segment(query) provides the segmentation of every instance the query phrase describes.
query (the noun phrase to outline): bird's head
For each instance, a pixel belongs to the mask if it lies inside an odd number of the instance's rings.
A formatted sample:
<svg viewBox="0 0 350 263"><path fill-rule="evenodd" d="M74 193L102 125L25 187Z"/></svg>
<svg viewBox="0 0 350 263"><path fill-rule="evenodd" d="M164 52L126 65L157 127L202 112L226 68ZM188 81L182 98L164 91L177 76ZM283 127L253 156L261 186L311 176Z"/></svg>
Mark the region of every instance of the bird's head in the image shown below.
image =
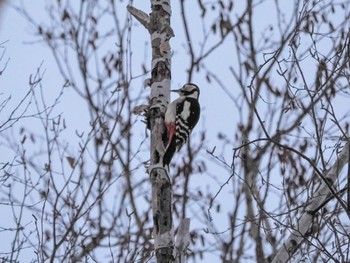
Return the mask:
<svg viewBox="0 0 350 263"><path fill-rule="evenodd" d="M187 83L180 89L175 90L171 90L172 92L176 92L177 93L181 96L188 97L196 99L198 99L200 92L198 86L192 83Z"/></svg>

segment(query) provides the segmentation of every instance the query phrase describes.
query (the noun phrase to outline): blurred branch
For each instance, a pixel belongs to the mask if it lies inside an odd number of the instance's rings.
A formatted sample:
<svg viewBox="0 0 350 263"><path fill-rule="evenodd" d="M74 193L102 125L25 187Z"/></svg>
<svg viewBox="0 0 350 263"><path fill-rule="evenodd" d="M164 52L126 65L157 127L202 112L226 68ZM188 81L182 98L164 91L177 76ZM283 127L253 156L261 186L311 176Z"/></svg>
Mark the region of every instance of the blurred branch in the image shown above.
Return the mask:
<svg viewBox="0 0 350 263"><path fill-rule="evenodd" d="M320 205L326 200L331 191L328 185L324 181L318 190L313 194L305 208L305 210L295 224L292 232L285 242L281 246L273 260L272 263L287 262L293 255L301 243L305 238L308 230L315 217ZM336 183L339 176L345 164L347 164L349 159L349 150L350 142L347 142L340 153L335 162L330 169L324 176L332 186ZM350 211L346 211L349 213Z"/></svg>

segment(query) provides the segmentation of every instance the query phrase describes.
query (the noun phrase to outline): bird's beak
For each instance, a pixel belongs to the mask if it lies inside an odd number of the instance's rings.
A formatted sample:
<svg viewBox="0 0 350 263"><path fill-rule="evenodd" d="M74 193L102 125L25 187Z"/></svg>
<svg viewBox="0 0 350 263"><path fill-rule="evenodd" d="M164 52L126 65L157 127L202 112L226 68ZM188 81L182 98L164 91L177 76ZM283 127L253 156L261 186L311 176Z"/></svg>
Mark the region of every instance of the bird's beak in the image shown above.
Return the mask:
<svg viewBox="0 0 350 263"><path fill-rule="evenodd" d="M171 90L171 92L173 92L180 93L181 91L181 89L177 89L175 90Z"/></svg>

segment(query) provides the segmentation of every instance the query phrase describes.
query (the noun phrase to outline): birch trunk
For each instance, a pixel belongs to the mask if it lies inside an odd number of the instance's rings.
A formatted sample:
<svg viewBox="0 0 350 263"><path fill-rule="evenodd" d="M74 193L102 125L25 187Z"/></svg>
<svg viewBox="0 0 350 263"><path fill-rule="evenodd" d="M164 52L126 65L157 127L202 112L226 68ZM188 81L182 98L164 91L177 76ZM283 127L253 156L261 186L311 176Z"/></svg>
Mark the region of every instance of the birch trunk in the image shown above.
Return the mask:
<svg viewBox="0 0 350 263"><path fill-rule="evenodd" d="M163 140L164 126L164 117L165 111L169 102L170 94L171 68L171 50L169 42L174 35L170 25L171 8L170 7L170 0L152 0L151 5L152 11L150 16L135 8L128 6L128 11L140 22L147 28L151 36L152 56L152 70L150 82L151 86L151 93L150 106L148 112L148 119L150 123L151 135L151 141L150 164L149 170L152 187L152 205L154 226L153 231L156 258L158 263L174 262L175 258L174 251L174 235L172 217L172 194L171 183L166 170L162 167L161 160L165 149Z"/></svg>
<svg viewBox="0 0 350 263"><path fill-rule="evenodd" d="M272 263L283 263L288 262L296 251L299 246L304 239L313 221L313 219L317 214L319 208L325 201L329 196L331 194L331 190L329 186L333 187L337 180L342 169L343 169L344 165L348 163L349 155L349 141L344 147L339 155L337 159L331 168L324 176L328 183L324 181L323 182L318 190L314 194L310 200L305 208L305 210L295 224L294 229L288 238L281 246L273 260Z"/></svg>

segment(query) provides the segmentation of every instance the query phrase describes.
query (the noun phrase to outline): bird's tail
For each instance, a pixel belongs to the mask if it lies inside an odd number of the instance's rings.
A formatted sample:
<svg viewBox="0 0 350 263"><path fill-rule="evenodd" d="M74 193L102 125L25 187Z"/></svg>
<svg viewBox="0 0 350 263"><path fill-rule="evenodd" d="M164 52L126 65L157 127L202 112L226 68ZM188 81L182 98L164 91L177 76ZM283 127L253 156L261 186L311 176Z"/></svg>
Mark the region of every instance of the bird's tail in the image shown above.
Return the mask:
<svg viewBox="0 0 350 263"><path fill-rule="evenodd" d="M170 143L167 147L164 154L163 159L163 167L168 166L169 166L170 163L176 150L176 142L175 137L174 135Z"/></svg>

